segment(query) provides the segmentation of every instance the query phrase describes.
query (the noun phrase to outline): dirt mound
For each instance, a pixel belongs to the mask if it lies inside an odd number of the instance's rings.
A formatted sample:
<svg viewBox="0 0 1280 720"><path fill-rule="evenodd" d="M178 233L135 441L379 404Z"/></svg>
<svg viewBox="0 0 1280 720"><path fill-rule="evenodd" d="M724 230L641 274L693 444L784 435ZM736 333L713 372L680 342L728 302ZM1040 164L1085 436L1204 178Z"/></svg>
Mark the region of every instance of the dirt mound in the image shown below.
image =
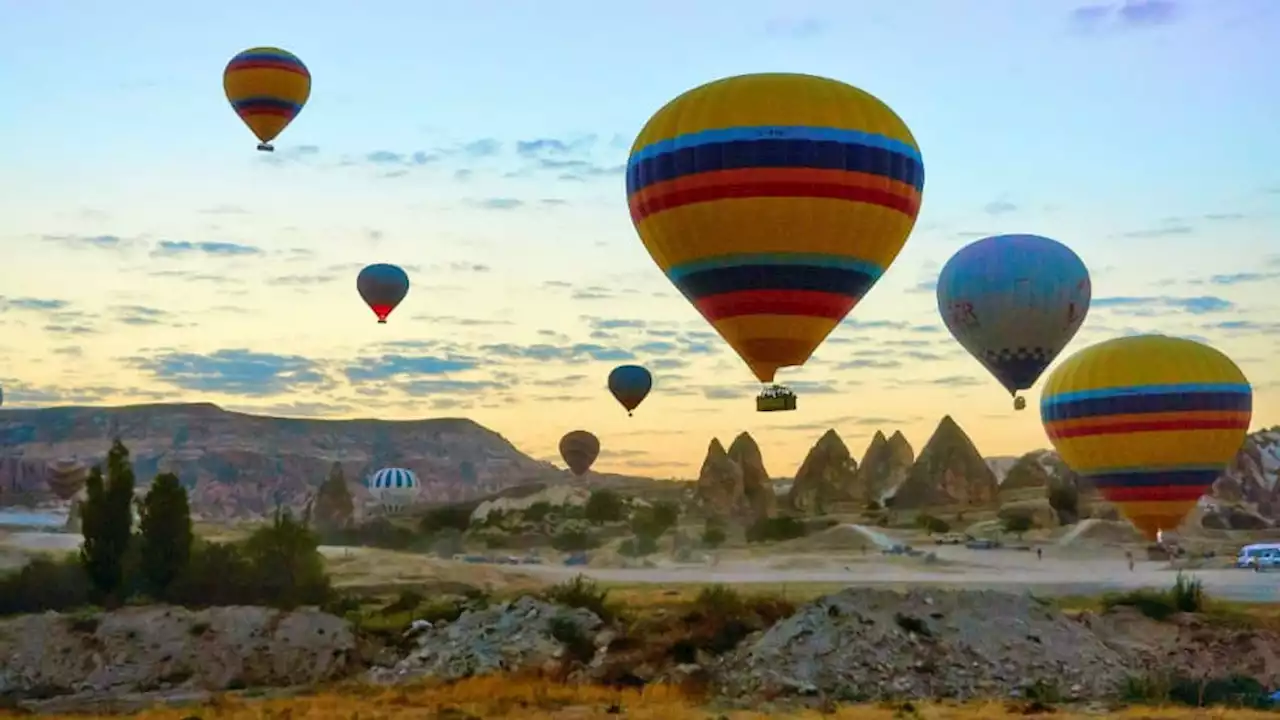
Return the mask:
<svg viewBox="0 0 1280 720"><path fill-rule="evenodd" d="M1069 529L1058 541L1059 545L1066 547L1089 544L1123 545L1146 542L1145 538L1127 521L1116 521L1091 518L1082 521Z"/></svg>
<svg viewBox="0 0 1280 720"><path fill-rule="evenodd" d="M812 535L783 542L776 545L776 552L811 552L834 551L859 552L864 549L869 551L877 549L877 545L871 538L851 525L844 524L834 526Z"/></svg>
<svg viewBox="0 0 1280 720"><path fill-rule="evenodd" d="M734 653L721 666L717 681L723 696L749 698L816 695L845 700L887 698L976 698L1024 692L1031 685L1049 685L1066 697L1100 698L1115 694L1117 678L1124 677L1128 666L1120 653L1108 647L1086 627L1027 595L987 591L912 591L902 594L886 590L852 588L815 601Z"/></svg>

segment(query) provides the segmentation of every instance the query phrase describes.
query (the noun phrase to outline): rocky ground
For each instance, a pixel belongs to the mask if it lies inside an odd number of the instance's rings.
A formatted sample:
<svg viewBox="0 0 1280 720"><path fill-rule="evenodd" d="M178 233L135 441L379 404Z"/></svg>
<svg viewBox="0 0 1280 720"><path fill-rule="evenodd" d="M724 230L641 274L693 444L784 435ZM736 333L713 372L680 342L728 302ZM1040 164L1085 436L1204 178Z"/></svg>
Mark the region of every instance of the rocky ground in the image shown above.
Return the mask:
<svg viewBox="0 0 1280 720"><path fill-rule="evenodd" d="M936 698L1053 698L1055 703L1118 698L1126 681L1161 669L1204 678L1240 673L1272 689L1280 685L1280 633L1216 617L1180 615L1158 622L1129 609L1072 615L1028 594L917 588L906 593L851 587L796 608L777 598L752 598L719 588L696 599L623 610L606 603L595 612L529 596L487 606L480 602L451 621L424 622L383 634L380 643L364 638L346 620L314 610L283 612L241 606L196 612L166 607L128 608L114 613L30 616L0 621L0 699L28 709L129 709L158 701L192 700L222 690L308 686L342 678L395 686L421 680L451 681L494 674L535 675L549 682L600 683L634 687L655 683L677 685L726 705L752 706Z"/></svg>

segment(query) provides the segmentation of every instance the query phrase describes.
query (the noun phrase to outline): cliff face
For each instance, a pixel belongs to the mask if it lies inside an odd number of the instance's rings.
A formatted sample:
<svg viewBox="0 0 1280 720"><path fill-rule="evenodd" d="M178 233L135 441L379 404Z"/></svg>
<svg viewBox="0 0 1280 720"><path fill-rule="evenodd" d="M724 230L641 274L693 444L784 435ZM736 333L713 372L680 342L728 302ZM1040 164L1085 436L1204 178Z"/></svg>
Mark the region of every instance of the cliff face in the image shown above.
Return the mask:
<svg viewBox="0 0 1280 720"><path fill-rule="evenodd" d="M554 467L524 455L501 436L467 419L440 419L399 422L368 420L310 420L263 417L225 411L212 404L160 404L106 408L77 407L0 411L0 504L18 495L50 495L51 483L58 487L58 473L70 466L90 466L104 459L112 438L118 436L129 449L140 485L148 484L158 472L174 471L190 492L193 511L207 518L254 517L270 511L277 503L298 506L311 496L337 462L358 502L366 497L361 480L380 467L397 466L413 470L421 480L423 502L459 501L556 474Z"/></svg>
<svg viewBox="0 0 1280 720"><path fill-rule="evenodd" d="M877 431L864 454L855 475L853 494L856 500L866 503L874 502L879 503L888 495L892 494L907 478L915 459L913 448L900 431L887 438L882 432Z"/></svg>
<svg viewBox="0 0 1280 720"><path fill-rule="evenodd" d="M893 504L895 508L921 508L933 506L976 506L995 504L998 487L995 476L970 439L950 416L945 416L915 462L906 480L895 493Z"/></svg>
<svg viewBox="0 0 1280 720"><path fill-rule="evenodd" d="M796 474L787 496L787 503L795 511L808 514L820 514L827 511L831 503L860 500L856 483L858 466L843 441L834 430L828 430L809 451Z"/></svg>
<svg viewBox="0 0 1280 720"><path fill-rule="evenodd" d="M775 508L776 500L757 444L749 434L741 433L726 451L718 439L712 439L703 462L695 488L696 502L706 515L726 520L750 521L771 515Z"/></svg>

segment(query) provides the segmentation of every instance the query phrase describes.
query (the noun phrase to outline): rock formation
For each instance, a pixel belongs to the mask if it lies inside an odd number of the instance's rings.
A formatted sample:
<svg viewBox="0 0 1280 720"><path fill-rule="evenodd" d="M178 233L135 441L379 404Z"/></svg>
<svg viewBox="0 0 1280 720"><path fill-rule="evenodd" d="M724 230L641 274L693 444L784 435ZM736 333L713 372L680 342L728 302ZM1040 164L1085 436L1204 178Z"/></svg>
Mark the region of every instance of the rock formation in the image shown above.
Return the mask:
<svg viewBox="0 0 1280 720"><path fill-rule="evenodd" d="M808 514L821 514L828 511L832 503L862 500L857 493L856 479L858 466L845 444L834 429L827 430L810 450L796 474L787 496L787 504L795 511Z"/></svg>
<svg viewBox="0 0 1280 720"><path fill-rule="evenodd" d="M747 510L751 518L771 517L776 511L776 495L773 490L772 482L764 465L762 455L757 443L749 433L743 432L734 439L727 451L728 457L742 469L742 487Z"/></svg>
<svg viewBox="0 0 1280 720"><path fill-rule="evenodd" d="M998 489L995 476L969 438L950 416L945 416L913 465L907 478L894 495L893 507L914 509L936 506L981 506L994 504Z"/></svg>
<svg viewBox="0 0 1280 720"><path fill-rule="evenodd" d="M1252 505L1260 515L1273 519L1280 519L1280 484L1276 481L1280 472L1280 426L1250 434L1232 462L1213 486L1213 496L1228 503L1246 503Z"/></svg>
<svg viewBox="0 0 1280 720"><path fill-rule="evenodd" d="M748 434L742 433L733 443L734 454L729 454L717 438L711 441L695 487L696 503L703 513L711 517L749 521L765 516L773 510L774 495L765 471L758 446Z"/></svg>
<svg viewBox="0 0 1280 720"><path fill-rule="evenodd" d="M129 448L139 484L145 486L159 471L175 471L189 491L194 512L210 518L253 517L270 511L277 503L297 507L313 494L336 461L353 484L357 505L367 498L358 482L374 470L390 465L408 468L420 477L424 502L459 501L557 474L553 466L527 457L499 435L467 419L436 419L402 422L367 420L334 421L272 418L225 411L212 404L159 404L121 407L64 407L33 410L7 410L0 414L0 504L21 494L49 494L50 463L72 456L89 465L103 460L113 437L119 436Z"/></svg>
<svg viewBox="0 0 1280 720"><path fill-rule="evenodd" d="M877 431L864 454L855 475L853 494L855 499L865 504L873 502L881 503L885 497L892 494L906 479L915 460L914 450L901 432L895 432L887 439L882 432Z"/></svg>

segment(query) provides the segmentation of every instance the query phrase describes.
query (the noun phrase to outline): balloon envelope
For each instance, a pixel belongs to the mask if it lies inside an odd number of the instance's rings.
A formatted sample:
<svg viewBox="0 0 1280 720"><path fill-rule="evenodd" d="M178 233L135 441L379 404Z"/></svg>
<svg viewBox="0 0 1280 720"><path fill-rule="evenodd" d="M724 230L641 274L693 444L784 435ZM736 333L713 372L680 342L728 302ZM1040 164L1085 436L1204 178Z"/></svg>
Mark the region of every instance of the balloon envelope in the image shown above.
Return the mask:
<svg viewBox="0 0 1280 720"><path fill-rule="evenodd" d="M1091 297L1091 282L1087 268L1070 248L1052 239L1035 235L1018 234L987 237L964 247L951 257L940 273L936 289L938 308L949 331L1011 394L1030 388L1074 336L1086 317Z"/></svg>
<svg viewBox="0 0 1280 720"><path fill-rule="evenodd" d="M406 296L409 288L409 279L404 270L397 266L389 264L373 264L362 269L357 278L357 290L362 298L374 312L380 323L385 323L388 316Z"/></svg>
<svg viewBox="0 0 1280 720"><path fill-rule="evenodd" d="M608 377L608 388L621 405L630 413L646 398L652 388L652 375L646 368L635 365L622 365L613 369Z"/></svg>
<svg viewBox="0 0 1280 720"><path fill-rule="evenodd" d="M259 149L270 149L269 145L293 120L300 112L309 98L311 87L311 75L300 59L287 51L272 47L256 47L244 51L233 57L224 70L223 84L226 96L236 113L262 144Z"/></svg>
<svg viewBox="0 0 1280 720"><path fill-rule="evenodd" d="M1064 361L1046 380L1040 409L1046 433L1067 466L1091 481L1147 538L1155 540L1158 531L1175 529L1241 448L1251 420L1252 392L1246 377L1230 358L1213 348L1188 339L1153 335L1117 338L1085 348Z"/></svg>
<svg viewBox="0 0 1280 720"><path fill-rule="evenodd" d="M772 382L777 368L802 365L888 268L905 243L919 211L924 178L921 154L907 126L890 108L869 93L835 80L800 74L754 74L726 78L690 90L667 104L648 121L633 144L625 178L631 217L642 242L662 271L743 359L761 382Z"/></svg>
<svg viewBox="0 0 1280 720"><path fill-rule="evenodd" d="M381 506L389 512L398 512L411 504L419 492L420 484L417 475L409 470L402 468L383 468L374 473L368 480L368 489Z"/></svg>
<svg viewBox="0 0 1280 720"><path fill-rule="evenodd" d="M598 456L600 449L599 439L591 433L583 430L576 430L568 433L562 438L559 444L559 449L563 460L575 476L582 476L588 471Z"/></svg>

